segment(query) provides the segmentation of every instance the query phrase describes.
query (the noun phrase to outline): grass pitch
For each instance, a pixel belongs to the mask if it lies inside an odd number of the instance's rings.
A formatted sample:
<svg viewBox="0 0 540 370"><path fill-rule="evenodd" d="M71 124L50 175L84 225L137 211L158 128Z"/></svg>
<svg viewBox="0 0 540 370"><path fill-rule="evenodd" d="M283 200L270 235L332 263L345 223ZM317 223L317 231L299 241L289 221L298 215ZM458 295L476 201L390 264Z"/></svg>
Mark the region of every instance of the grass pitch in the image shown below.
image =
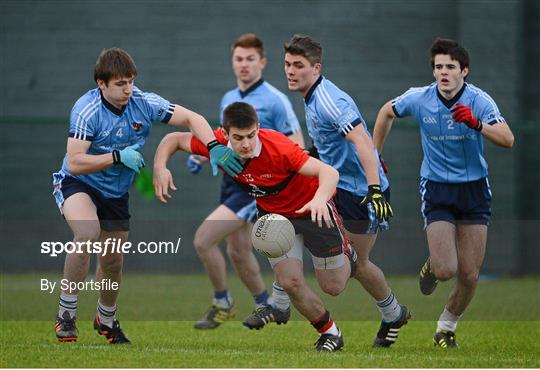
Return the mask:
<svg viewBox="0 0 540 370"><path fill-rule="evenodd" d="M379 316L371 300L355 282L351 282L346 292L337 298L321 295L344 334L345 348L341 352L329 354L316 353L312 347L318 336L311 326L296 311L288 325L271 325L257 332L242 328L241 321L252 309L251 298L235 277L231 276L230 287L238 307L238 321L227 322L216 330L202 331L193 329L193 321L199 318L209 304L210 288L204 275L126 275L119 301L119 318L133 345L129 347L110 346L91 328L97 295L87 292L81 294L78 315L79 341L75 343L57 343L52 323L56 312L58 294L41 293L38 288L40 275L2 275L1 327L0 342L2 367L196 367L289 368L294 367L327 368L394 367L490 367L540 367L539 349L540 327L538 316L540 279L536 278L480 281L478 294L457 331L458 350L445 350L433 347L432 338L436 320L443 306L451 284L442 284L432 297L424 297L418 292L416 277L390 277L389 282L401 301L409 306L414 317L403 329L396 344L391 349L371 349L371 344L378 329Z"/></svg>

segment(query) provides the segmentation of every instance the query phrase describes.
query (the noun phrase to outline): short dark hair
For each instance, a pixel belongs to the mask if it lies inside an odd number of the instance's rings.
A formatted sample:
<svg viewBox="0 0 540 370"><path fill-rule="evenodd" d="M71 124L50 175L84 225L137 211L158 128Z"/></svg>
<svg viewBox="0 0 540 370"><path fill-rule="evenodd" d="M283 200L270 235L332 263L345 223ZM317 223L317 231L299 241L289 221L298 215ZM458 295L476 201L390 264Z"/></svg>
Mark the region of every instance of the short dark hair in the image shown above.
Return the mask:
<svg viewBox="0 0 540 370"><path fill-rule="evenodd" d="M294 55L300 55L306 58L313 65L317 63L322 63L322 45L314 40L309 36L301 34L295 34L284 46L285 53L288 53Z"/></svg>
<svg viewBox="0 0 540 370"><path fill-rule="evenodd" d="M264 49L263 42L253 33L247 33L238 37L234 42L231 48L231 53L235 51L233 50L238 47L247 48L252 48L256 49L260 56L264 59Z"/></svg>
<svg viewBox="0 0 540 370"><path fill-rule="evenodd" d="M249 104L242 102L235 102L226 107L223 113L223 118L222 125L224 129L228 132L231 127L234 127L240 129L246 129L258 123L258 119L256 111L254 107Z"/></svg>
<svg viewBox="0 0 540 370"><path fill-rule="evenodd" d="M451 39L436 38L432 44L430 48L430 58L432 69L434 68L434 60L435 56L441 54L445 55L449 55L451 59L459 62L461 71L462 70L469 67L470 60L468 51L463 47L456 41Z"/></svg>
<svg viewBox="0 0 540 370"><path fill-rule="evenodd" d="M98 58L95 65L94 76L94 81L102 80L107 84L112 78L137 77L137 71L135 63L130 55L125 51L116 47L107 49L103 49Z"/></svg>

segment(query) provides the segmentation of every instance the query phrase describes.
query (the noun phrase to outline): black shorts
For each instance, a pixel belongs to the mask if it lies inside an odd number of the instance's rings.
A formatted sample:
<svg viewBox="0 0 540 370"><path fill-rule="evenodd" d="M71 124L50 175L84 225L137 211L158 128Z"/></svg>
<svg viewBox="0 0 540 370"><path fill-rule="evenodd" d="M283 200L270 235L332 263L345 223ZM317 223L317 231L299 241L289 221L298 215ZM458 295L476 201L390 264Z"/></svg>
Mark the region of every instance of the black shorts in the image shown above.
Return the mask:
<svg viewBox="0 0 540 370"><path fill-rule="evenodd" d="M248 222L254 222L256 218L257 207L255 199L247 193L244 189L228 176L224 175L221 187L220 198L220 203L232 210L237 216L241 220Z"/></svg>
<svg viewBox="0 0 540 370"><path fill-rule="evenodd" d="M97 210L97 215L100 222L101 229L108 231L129 231L129 221L130 217L129 210L129 193L125 193L121 198L106 198L97 190L85 183L73 177L69 176L64 177L53 174L54 190L53 194L60 209L63 205L64 201L72 195L81 192L89 195Z"/></svg>
<svg viewBox="0 0 540 370"><path fill-rule="evenodd" d="M327 203L334 227L328 228L323 220L323 227L319 227L317 222L312 222L311 215L307 215L296 218L289 218L295 229L296 234L302 234L305 246L314 257L325 258L336 256L342 254L348 243L347 239L345 235L341 218L338 213L333 198ZM273 212L268 212L258 207L258 218Z"/></svg>
<svg viewBox="0 0 540 370"><path fill-rule="evenodd" d="M435 221L445 221L453 223L472 224L479 224L488 225L491 217L491 191L487 178L465 183L440 183L422 178L419 186L422 203L421 206L421 211L424 221L425 227Z"/></svg>
<svg viewBox="0 0 540 370"><path fill-rule="evenodd" d="M383 230L387 230L389 227L388 221L379 223L376 217L373 207L365 205L361 205L363 198L343 189L337 188L335 197L335 201L338 211L342 218L346 230L353 234L376 234L379 229ZM387 201L390 202L390 188L388 187L383 193Z"/></svg>

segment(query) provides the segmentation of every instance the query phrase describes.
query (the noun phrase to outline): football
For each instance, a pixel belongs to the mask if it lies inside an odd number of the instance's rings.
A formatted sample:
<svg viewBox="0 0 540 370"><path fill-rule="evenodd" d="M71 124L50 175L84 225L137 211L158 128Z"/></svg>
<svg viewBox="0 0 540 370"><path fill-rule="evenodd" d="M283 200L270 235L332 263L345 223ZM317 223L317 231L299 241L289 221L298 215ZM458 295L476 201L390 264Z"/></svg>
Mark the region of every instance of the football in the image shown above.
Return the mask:
<svg viewBox="0 0 540 370"><path fill-rule="evenodd" d="M280 257L290 251L294 244L295 240L295 229L291 222L285 217L278 214L266 214L258 219L255 223L251 235L254 248L262 255L266 257L273 258Z"/></svg>

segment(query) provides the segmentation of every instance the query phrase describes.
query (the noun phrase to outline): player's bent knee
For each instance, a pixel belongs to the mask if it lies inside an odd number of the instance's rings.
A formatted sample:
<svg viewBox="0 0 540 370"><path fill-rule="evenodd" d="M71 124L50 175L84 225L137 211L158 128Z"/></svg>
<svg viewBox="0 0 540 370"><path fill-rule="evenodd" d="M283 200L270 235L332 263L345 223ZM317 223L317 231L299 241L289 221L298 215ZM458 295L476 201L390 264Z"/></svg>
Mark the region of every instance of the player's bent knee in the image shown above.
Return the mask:
<svg viewBox="0 0 540 370"><path fill-rule="evenodd" d="M86 243L88 241L93 242L97 242L95 241L99 240L100 234L100 227L96 228L88 227L74 232L74 236L73 238L74 242Z"/></svg>
<svg viewBox="0 0 540 370"><path fill-rule="evenodd" d="M252 250L245 250L245 248L240 247L239 249L237 245L228 244L227 247L227 253L229 257L233 263L241 263L245 261L250 257L251 251Z"/></svg>
<svg viewBox="0 0 540 370"><path fill-rule="evenodd" d="M115 254L117 255L109 255L108 258L104 258L100 259L100 266L103 272L108 273L119 273L122 271L123 263L123 256L121 255Z"/></svg>
<svg viewBox="0 0 540 370"><path fill-rule="evenodd" d="M459 279L461 283L467 286L474 287L476 286L479 278L479 272L475 271L471 271L473 272L461 272L459 275Z"/></svg>
<svg viewBox="0 0 540 370"><path fill-rule="evenodd" d="M438 281L446 281L451 279L454 277L456 273L456 269L449 267L445 266L437 267L432 266L432 271Z"/></svg>
<svg viewBox="0 0 540 370"><path fill-rule="evenodd" d="M198 254L203 254L208 251L212 248L214 247L208 240L208 239L204 237L197 232L194 239L193 244L195 249Z"/></svg>
<svg viewBox="0 0 540 370"><path fill-rule="evenodd" d="M345 286L345 284L340 284L342 283L334 281L332 282L320 284L320 286L323 292L332 296L338 296L344 290Z"/></svg>
<svg viewBox="0 0 540 370"><path fill-rule="evenodd" d="M281 278L279 279L279 283L282 288L289 294L291 295L295 295L295 293L304 288L305 284L305 280L302 277L298 276L287 276L289 277Z"/></svg>

